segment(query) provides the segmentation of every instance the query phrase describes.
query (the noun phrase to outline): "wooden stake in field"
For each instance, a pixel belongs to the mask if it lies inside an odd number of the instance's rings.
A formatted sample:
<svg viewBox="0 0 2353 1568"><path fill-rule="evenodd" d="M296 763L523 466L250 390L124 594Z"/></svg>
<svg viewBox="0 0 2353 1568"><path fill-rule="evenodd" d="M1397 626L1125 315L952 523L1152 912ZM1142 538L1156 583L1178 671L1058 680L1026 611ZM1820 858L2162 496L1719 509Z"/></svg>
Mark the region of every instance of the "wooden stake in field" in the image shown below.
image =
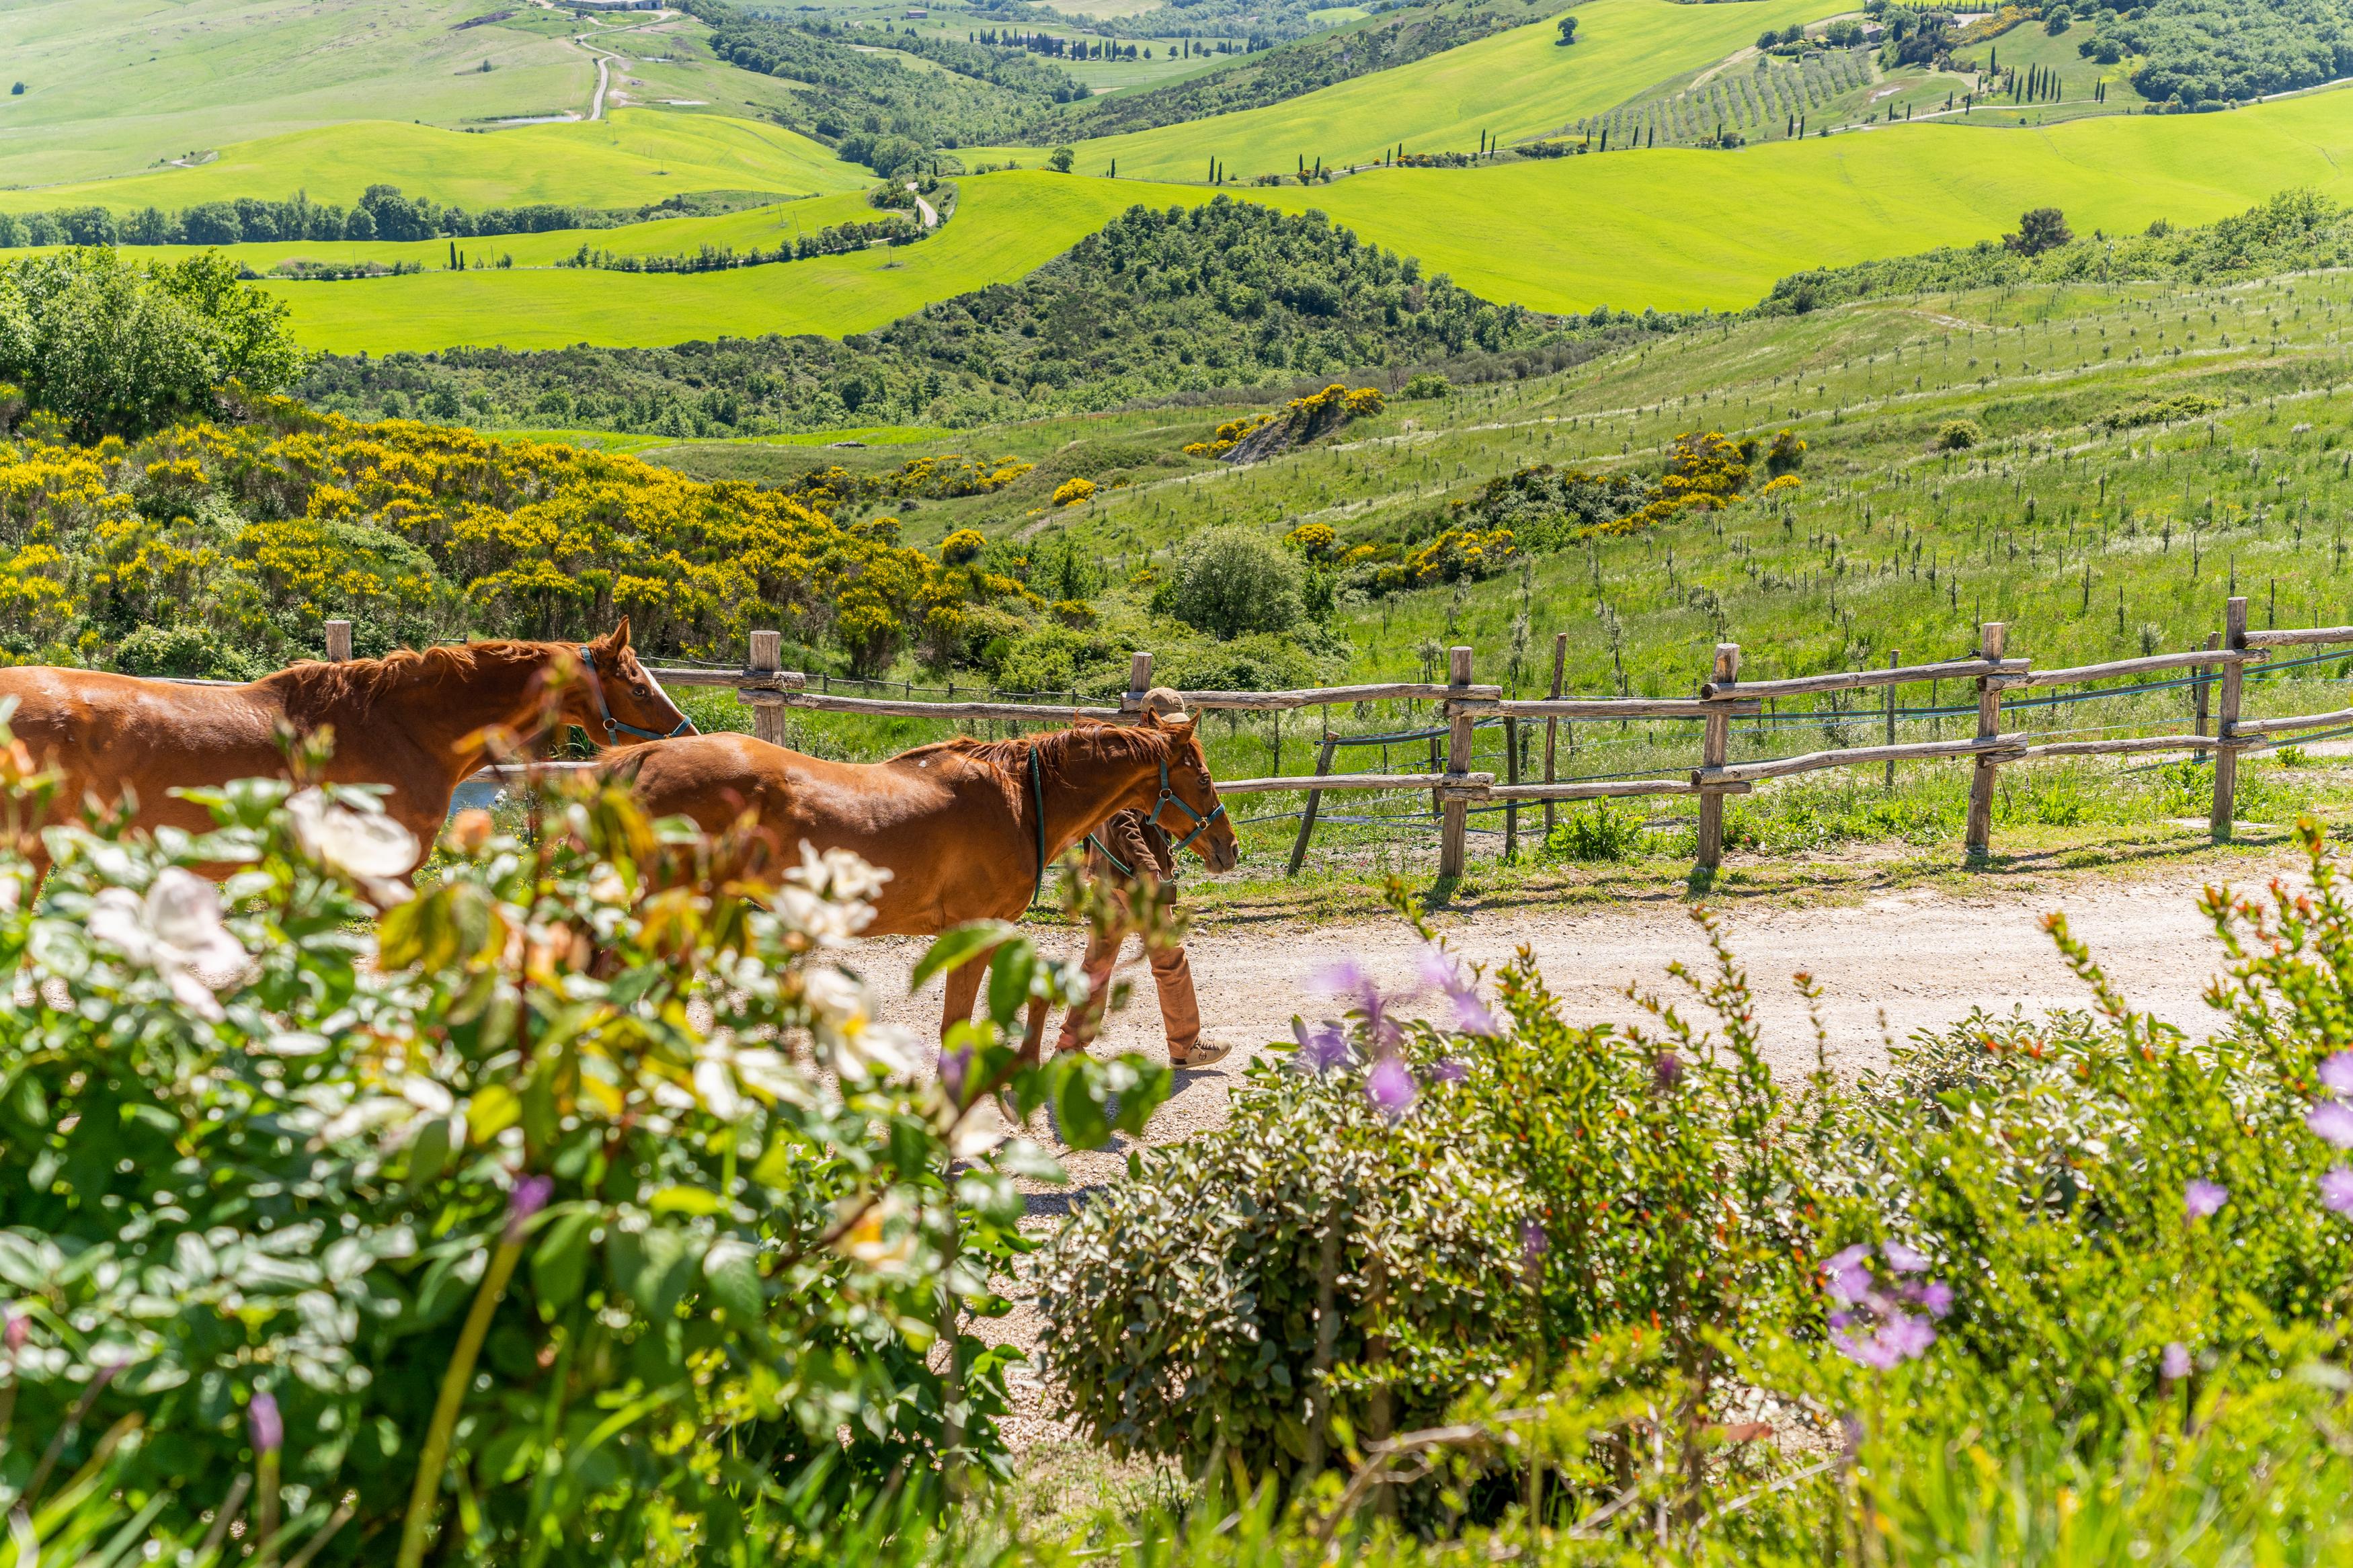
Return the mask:
<svg viewBox="0 0 2353 1568"><path fill-rule="evenodd" d="M1891 680L1885 688L1885 744L1893 748L1896 743L1897 686ZM1885 764L1884 788L1892 795L1895 783L1895 761L1891 757ZM1889 665L1891 669L1900 667L1900 650L1890 649Z"/></svg>
<svg viewBox="0 0 2353 1568"><path fill-rule="evenodd" d="M353 626L348 619L331 619L323 623L325 658L327 662L347 662L353 658Z"/></svg>
<svg viewBox="0 0 2353 1568"><path fill-rule="evenodd" d="M2232 836L2238 748L2233 738L2240 719L2243 684L2243 660L2234 659L2222 665L2216 738L2222 743L2214 749L2212 803L2210 820L2211 834L2216 841L2228 841ZM2247 646L2248 600L2236 595L2228 600L2223 644L2226 650L2243 653Z"/></svg>
<svg viewBox="0 0 2353 1568"><path fill-rule="evenodd" d="M1699 868L1712 872L1720 864L1723 836L1723 791L1708 788L1700 795L1697 858ZM1702 766L1704 773L1722 769L1728 760L1730 711L1728 705L1704 718ZM1704 696L1715 696L1736 683L1740 654L1739 644L1723 643L1716 646L1709 689L1703 691Z"/></svg>
<svg viewBox="0 0 2353 1568"><path fill-rule="evenodd" d="M1462 795L1441 792L1441 831L1440 879L1458 879L1464 869L1469 802ZM1446 771L1451 775L1465 774L1470 771L1474 737L1472 710L1461 701L1450 697L1444 707L1451 719ZM1472 680L1473 649L1467 646L1456 646L1450 652L1449 686L1455 689L1468 688Z"/></svg>
<svg viewBox="0 0 2353 1568"><path fill-rule="evenodd" d="M1968 858L1981 859L1989 854L1996 764L1990 754L1980 754L1974 764L1965 845ZM1981 744L1999 739L2000 732L2001 684L1992 677L1979 676L1977 680L1978 705L1978 742ZM1998 663L2002 658L2007 635L2004 623L1986 623L1981 626L1980 658L1989 663Z"/></svg>

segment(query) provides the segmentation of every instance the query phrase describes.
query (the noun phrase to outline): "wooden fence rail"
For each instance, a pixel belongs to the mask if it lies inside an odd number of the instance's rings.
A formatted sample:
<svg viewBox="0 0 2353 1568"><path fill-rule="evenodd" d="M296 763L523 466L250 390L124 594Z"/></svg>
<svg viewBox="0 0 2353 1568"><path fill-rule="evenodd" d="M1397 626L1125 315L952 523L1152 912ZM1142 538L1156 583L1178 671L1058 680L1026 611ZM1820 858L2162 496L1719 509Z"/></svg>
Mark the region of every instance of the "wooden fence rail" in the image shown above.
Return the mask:
<svg viewBox="0 0 2353 1568"><path fill-rule="evenodd" d="M1722 858L1724 800L1767 780L1837 767L1884 767L1891 785L1896 762L1968 761L1972 772L1966 847L1973 860L1989 854L1998 769L2050 757L2211 752L2214 764L2211 828L2218 840L2231 837L2238 755L2297 732L2353 724L2353 709L2259 720L2242 717L2246 669L2279 647L2353 643L2353 626L2256 631L2247 627L2247 600L2234 596L2226 604L2225 630L2204 648L2044 669L2006 651L2006 626L1987 623L1972 655L1957 658L1762 680L1740 680L1738 645L1721 644L1694 698L1575 697L1560 690L1567 634L1556 638L1550 695L1535 700L1507 699L1501 687L1472 682L1472 648L1450 648L1446 680L1363 684L1277 691L1181 690L1188 709L1267 713L1384 701L1424 701L1437 706L1445 742L1443 768L1409 773L1332 771L1337 736L1326 731L1313 773L1223 781L1219 788L1229 795L1296 793L1306 796L1289 869L1300 869L1327 792L1427 792L1440 820L1440 877L1459 877L1465 866L1468 812L1476 805L1545 802L1547 831L1557 802L1695 795L1699 804L1698 865L1712 872ZM654 669L665 684L733 688L753 710L756 733L781 742L784 713L796 710L959 721L1068 722L1076 718L1117 721L1139 714L1151 682L1152 655L1133 655L1128 689L1113 706L855 698L812 690L805 675L777 668L778 635L758 631L743 671ZM2004 727L2006 693L2137 678L2189 669L2198 713L2194 732L2037 742ZM1729 760L1732 720L1759 716L1769 700L1883 688L1887 742L1736 763ZM1700 764L1683 776L1555 782L1555 737L1562 721L1700 721ZM1895 686L1950 679L1972 681L1978 699L1977 733L1966 740L1895 743ZM1506 781L1472 768L1474 726L1499 718L1506 723L1510 767ZM1544 781L1520 781L1516 725L1540 720L1546 723ZM2207 734L2210 687L2217 698L2214 733Z"/></svg>
<svg viewBox="0 0 2353 1568"><path fill-rule="evenodd" d="M1973 768L1966 843L1972 859L1989 854L1994 784L2000 767L2048 758L2201 751L2213 754L2211 831L2219 841L2232 836L2238 756L2298 732L2353 725L2353 709L2257 719L2242 717L2246 670L2281 647L2353 643L2353 626L2251 630L2246 598L2233 595L2225 605L2224 632L2200 649L2038 670L2026 658L2005 656L2006 626L1985 624L1975 655L1964 658L1757 681L1739 680L1740 647L1720 643L1695 699L1562 696L1567 633L1556 637L1550 697L1508 700L1499 686L1473 684L1472 647L1450 649L1446 682L1391 682L1264 692L1188 690L1178 693L1189 709L1268 713L1381 701L1427 701L1440 706L1447 744L1443 770L1409 773L1330 771L1338 735L1326 731L1314 773L1221 781L1223 795L1300 793L1307 797L1288 868L1300 869L1325 792L1429 792L1440 819L1440 877L1461 875L1470 808L1490 803L1545 802L1548 832L1556 802L1696 795L1699 805L1698 866L1710 872L1721 862L1723 800L1767 780L1836 767L1893 766L1895 763L1968 759ZM657 667L649 672L666 687L732 689L753 711L755 735L781 743L787 710L944 721L1065 723L1079 718L1117 722L1139 715L1151 685L1152 655L1132 656L1129 688L1113 706L854 698L809 689L806 674L780 668L781 634L754 630L741 670ZM2197 715L2193 732L2036 742L2002 726L2005 692L2139 677L2183 668L2191 670ZM1730 721L1760 715L1767 700L1885 687L1888 742L1737 763L1729 761ZM1563 721L1695 720L1703 723L1700 765L1683 776L1554 781L1556 731ZM1953 679L1973 680L1978 693L1978 733L1967 740L1894 743L1894 686ZM1515 738L1506 783L1472 768L1474 725L1495 719L1546 721L1544 782L1520 782ZM323 629L328 659L352 658L351 624L329 620ZM2207 734L2209 687L2216 695L2214 734ZM484 770L504 783L515 769Z"/></svg>

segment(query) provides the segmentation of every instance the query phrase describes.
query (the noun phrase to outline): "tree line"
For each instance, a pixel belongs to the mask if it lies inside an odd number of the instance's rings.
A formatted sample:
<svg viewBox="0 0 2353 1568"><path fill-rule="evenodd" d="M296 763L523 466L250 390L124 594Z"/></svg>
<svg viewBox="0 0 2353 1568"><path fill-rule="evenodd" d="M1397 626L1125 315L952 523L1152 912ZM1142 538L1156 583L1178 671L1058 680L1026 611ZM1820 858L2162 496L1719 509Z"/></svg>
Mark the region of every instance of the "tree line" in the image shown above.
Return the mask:
<svg viewBox="0 0 2353 1568"><path fill-rule="evenodd" d="M703 244L694 252L673 255L617 253L591 247L585 240L572 257L558 260L559 267L638 273L698 273L773 264L861 250L877 242L897 246L916 243L928 234L908 219L895 216L870 222L849 222L799 236L766 250L755 246L740 252L732 247Z"/></svg>
<svg viewBox="0 0 2353 1568"><path fill-rule="evenodd" d="M0 249L59 246L206 246L289 241L406 241L613 227L665 216L717 215L775 199L765 193L707 193L627 208L596 209L557 204L534 204L475 211L404 195L396 185L377 183L349 206L312 201L301 191L281 201L246 197L166 210L153 205L122 215L94 205L22 214L0 213Z"/></svg>

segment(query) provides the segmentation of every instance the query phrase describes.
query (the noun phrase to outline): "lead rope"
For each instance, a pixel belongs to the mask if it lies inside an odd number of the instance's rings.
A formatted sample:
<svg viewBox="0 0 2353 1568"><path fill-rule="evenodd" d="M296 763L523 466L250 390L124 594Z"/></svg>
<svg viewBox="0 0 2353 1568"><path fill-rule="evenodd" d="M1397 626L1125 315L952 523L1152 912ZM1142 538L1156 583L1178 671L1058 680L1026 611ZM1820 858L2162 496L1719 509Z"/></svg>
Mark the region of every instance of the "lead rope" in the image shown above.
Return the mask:
<svg viewBox="0 0 2353 1568"><path fill-rule="evenodd" d="M1047 860L1047 838L1039 752L1034 746L1029 756L1029 770L1036 817L1036 840L1037 869L1030 903L1034 906L1042 891L1042 880Z"/></svg>

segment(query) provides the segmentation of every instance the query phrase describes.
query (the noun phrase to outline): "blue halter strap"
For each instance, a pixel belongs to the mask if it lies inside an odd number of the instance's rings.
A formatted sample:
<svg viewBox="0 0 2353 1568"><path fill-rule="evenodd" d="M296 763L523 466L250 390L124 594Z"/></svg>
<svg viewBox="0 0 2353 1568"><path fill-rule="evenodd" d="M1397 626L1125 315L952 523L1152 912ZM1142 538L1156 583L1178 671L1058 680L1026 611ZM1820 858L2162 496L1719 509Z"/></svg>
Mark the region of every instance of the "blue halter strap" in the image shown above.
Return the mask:
<svg viewBox="0 0 2353 1568"><path fill-rule="evenodd" d="M1168 763L1164 756L1159 764L1159 784L1158 800L1146 820L1158 826L1160 813L1173 804L1195 823L1194 830L1171 847L1172 856L1190 847L1213 823L1226 816L1226 810L1221 802L1205 816L1174 793L1170 784Z"/></svg>
<svg viewBox="0 0 2353 1568"><path fill-rule="evenodd" d="M586 675L589 688L596 701L607 744L614 744L616 731L623 731L647 740L664 740L696 731L691 719L682 714L679 724L669 732L659 732L631 725L617 719L610 710L596 665L594 649L587 645L580 645L577 650Z"/></svg>

